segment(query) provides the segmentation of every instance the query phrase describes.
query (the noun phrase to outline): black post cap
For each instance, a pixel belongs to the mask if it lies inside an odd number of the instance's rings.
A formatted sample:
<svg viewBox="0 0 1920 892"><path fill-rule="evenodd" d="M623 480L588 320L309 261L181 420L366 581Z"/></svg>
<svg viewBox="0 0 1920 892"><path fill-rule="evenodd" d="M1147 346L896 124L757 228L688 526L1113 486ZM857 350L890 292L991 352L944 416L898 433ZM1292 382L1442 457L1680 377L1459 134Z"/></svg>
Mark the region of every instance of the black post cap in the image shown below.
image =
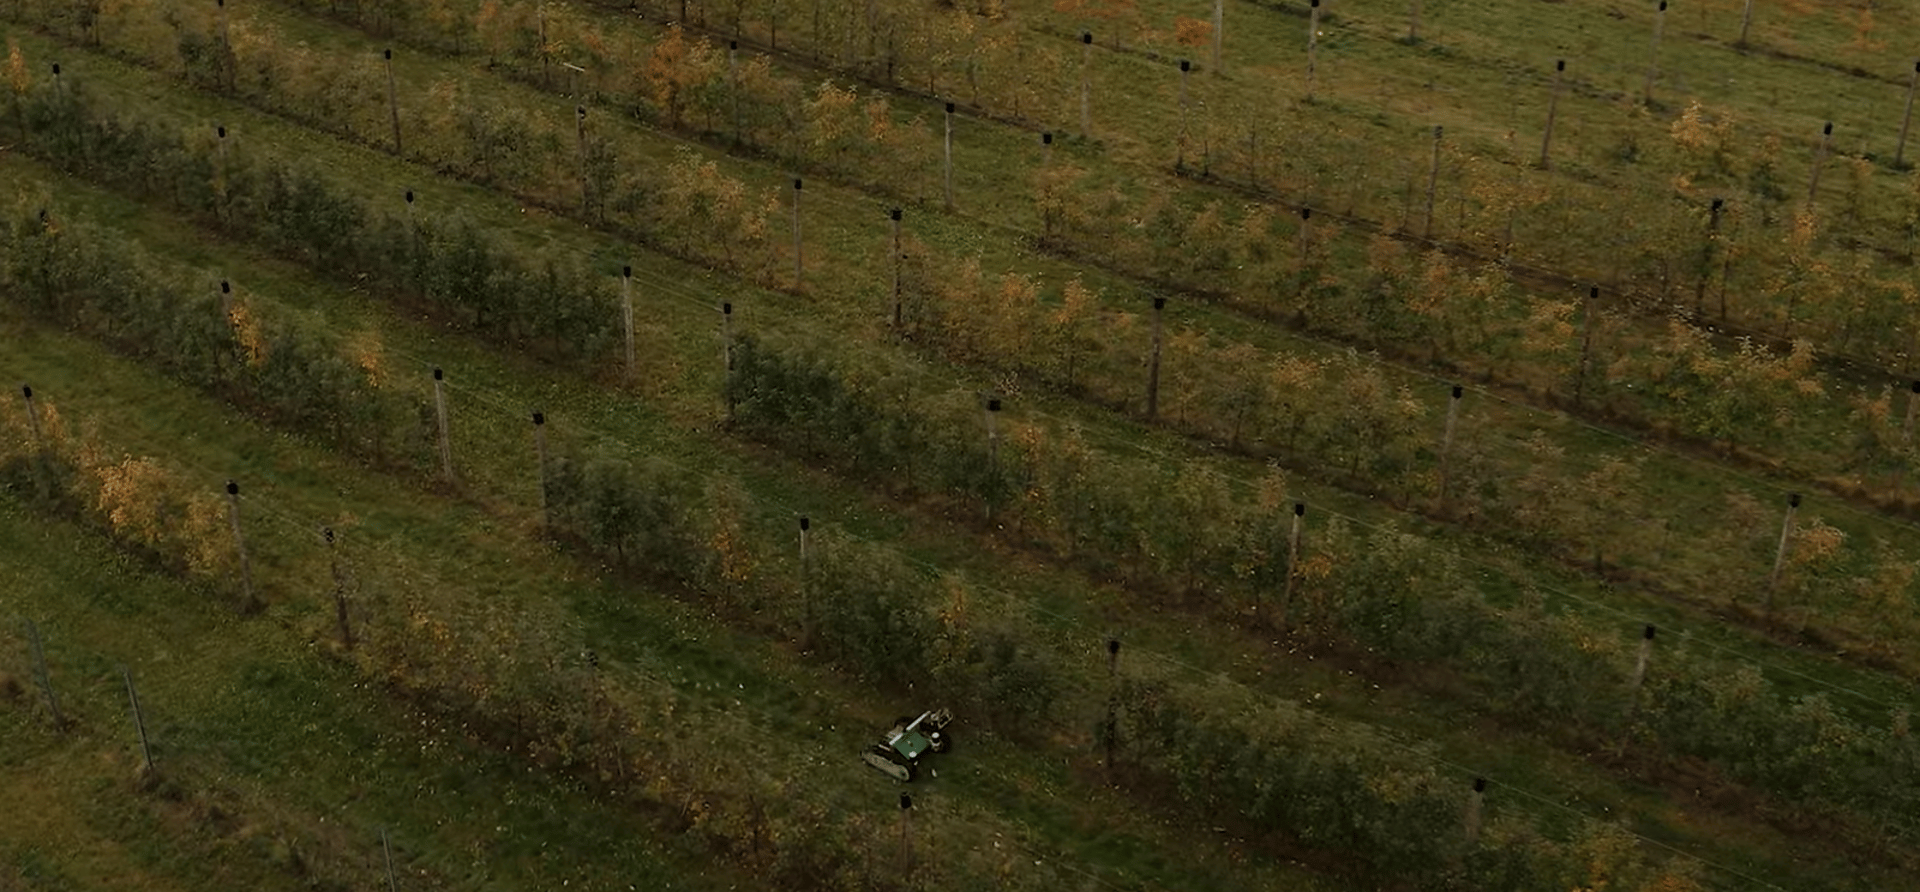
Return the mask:
<svg viewBox="0 0 1920 892"><path fill-rule="evenodd" d="M1311 0L1310 6L1314 8L1318 8L1320 4L1318 0Z"/></svg>
<svg viewBox="0 0 1920 892"><path fill-rule="evenodd" d="M407 203L412 204L415 200L415 194L411 189L405 191L405 199Z"/></svg>
<svg viewBox="0 0 1920 892"><path fill-rule="evenodd" d="M531 415L533 424L537 425L544 425L545 422L544 413L540 411L533 411Z"/></svg>
<svg viewBox="0 0 1920 892"><path fill-rule="evenodd" d="M226 280L222 280L220 284L221 290L223 294L231 293L230 282Z"/></svg>
<svg viewBox="0 0 1920 892"><path fill-rule="evenodd" d="M1042 139L1043 144L1051 145L1053 141L1053 134L1050 132L1043 132Z"/></svg>
<svg viewBox="0 0 1920 892"><path fill-rule="evenodd" d="M730 50L738 50L738 40L730 40L729 47Z"/></svg>
<svg viewBox="0 0 1920 892"><path fill-rule="evenodd" d="M807 516L801 516L799 519L799 526L801 530L805 531L810 529L810 518Z"/></svg>
<svg viewBox="0 0 1920 892"><path fill-rule="evenodd" d="M1560 60L1557 60L1556 67L1556 71L1565 71L1566 63L1564 59Z"/></svg>
<svg viewBox="0 0 1920 892"><path fill-rule="evenodd" d="M733 308L731 302L723 302L722 307L723 315L727 315L730 316Z"/></svg>
<svg viewBox="0 0 1920 892"><path fill-rule="evenodd" d="M1451 391L1452 398L1456 400L1461 399L1464 391L1463 386L1457 384L1452 386Z"/></svg>
<svg viewBox="0 0 1920 892"><path fill-rule="evenodd" d="M1433 134L1436 139L1441 137L1444 129L1442 125L1435 125L1433 128Z"/></svg>
<svg viewBox="0 0 1920 892"><path fill-rule="evenodd" d="M945 112L950 115L954 113L956 107L954 102L949 102L945 103Z"/></svg>
<svg viewBox="0 0 1920 892"><path fill-rule="evenodd" d="M1090 45L1092 41L1092 36L1090 31L1083 31L1081 36L1083 44L1087 44Z"/></svg>
<svg viewBox="0 0 1920 892"><path fill-rule="evenodd" d="M622 272L623 278L631 278L632 274L632 267L629 265L623 265Z"/></svg>
<svg viewBox="0 0 1920 892"><path fill-rule="evenodd" d="M1712 210L1717 212L1723 208L1725 202L1725 198L1714 198L1711 206Z"/></svg>
<svg viewBox="0 0 1920 892"><path fill-rule="evenodd" d="M389 48L384 50L384 58L389 61L392 59L392 50Z"/></svg>
<svg viewBox="0 0 1920 892"><path fill-rule="evenodd" d="M1182 72L1186 72L1190 70L1190 61L1186 59L1181 59L1179 62L1179 67Z"/></svg>
<svg viewBox="0 0 1920 892"><path fill-rule="evenodd" d="M435 381L443 380L443 370L437 367L433 369L433 377Z"/></svg>
<svg viewBox="0 0 1920 892"><path fill-rule="evenodd" d="M59 63L53 63L52 68L52 74L57 77L61 72L61 67Z"/></svg>
<svg viewBox="0 0 1920 892"><path fill-rule="evenodd" d="M889 215L891 220L898 221L902 219L902 210L896 207L891 209L890 210Z"/></svg>
<svg viewBox="0 0 1920 892"><path fill-rule="evenodd" d="M1797 508L1801 503L1801 494L1794 492L1789 494L1789 506Z"/></svg>
<svg viewBox="0 0 1920 892"><path fill-rule="evenodd" d="M1914 380L1911 385L1912 392L1916 394L1920 394L1920 380Z"/></svg>
<svg viewBox="0 0 1920 892"><path fill-rule="evenodd" d="M1293 511L1294 515L1303 517L1306 512L1306 505L1302 502L1297 502L1294 504Z"/></svg>
<svg viewBox="0 0 1920 892"><path fill-rule="evenodd" d="M586 660L589 666L597 669L599 665L599 658L596 652L592 650L587 650L584 654Z"/></svg>
<svg viewBox="0 0 1920 892"><path fill-rule="evenodd" d="M1110 655L1117 655L1121 647L1121 643L1117 637L1110 637L1107 642L1107 649Z"/></svg>
<svg viewBox="0 0 1920 892"><path fill-rule="evenodd" d="M584 105L578 105L576 109L577 117L584 118L586 114L586 110Z"/></svg>
<svg viewBox="0 0 1920 892"><path fill-rule="evenodd" d="M1156 311L1164 309L1166 302L1166 297L1155 297L1153 300L1153 307Z"/></svg>
<svg viewBox="0 0 1920 892"><path fill-rule="evenodd" d="M335 533L331 527L323 527L322 533L325 541L331 544L335 539Z"/></svg>
<svg viewBox="0 0 1920 892"><path fill-rule="evenodd" d="M1655 637L1656 631L1656 626L1649 624L1644 627L1643 638L1646 640L1651 640Z"/></svg>
<svg viewBox="0 0 1920 892"><path fill-rule="evenodd" d="M902 811L908 810L912 808L912 799L909 794L901 793L899 800L899 804Z"/></svg>
<svg viewBox="0 0 1920 892"><path fill-rule="evenodd" d="M987 410L990 412L997 412L1001 410L1001 400L997 398L992 398L987 401Z"/></svg>
<svg viewBox="0 0 1920 892"><path fill-rule="evenodd" d="M1310 219L1311 214L1312 212L1310 207L1301 207L1300 217L1304 220Z"/></svg>
<svg viewBox="0 0 1920 892"><path fill-rule="evenodd" d="M226 490L229 495L238 495L239 489L237 482L230 480L226 484Z"/></svg>
<svg viewBox="0 0 1920 892"><path fill-rule="evenodd" d="M24 398L28 399L32 399L32 388L28 385L23 385L22 390ZM1920 393L1920 382L1916 382L1916 391Z"/></svg>
<svg viewBox="0 0 1920 892"><path fill-rule="evenodd" d="M1590 285L1589 298L1592 299L1597 299L1600 295L1600 289L1598 285Z"/></svg>
<svg viewBox="0 0 1920 892"><path fill-rule="evenodd" d="M802 180L799 178L795 178L793 181L793 188L797 191L802 190Z"/></svg>
<svg viewBox="0 0 1920 892"><path fill-rule="evenodd" d="M1483 793L1487 785L1487 779L1480 777L1474 778L1473 788L1475 793Z"/></svg>
<svg viewBox="0 0 1920 892"><path fill-rule="evenodd" d="M218 137L222 139L226 138L227 134L226 128L222 125L216 127Z"/></svg>
<svg viewBox="0 0 1920 892"><path fill-rule="evenodd" d="M1663 12L1667 10L1668 6L1667 0L1661 0L1659 7L1659 11Z"/></svg>

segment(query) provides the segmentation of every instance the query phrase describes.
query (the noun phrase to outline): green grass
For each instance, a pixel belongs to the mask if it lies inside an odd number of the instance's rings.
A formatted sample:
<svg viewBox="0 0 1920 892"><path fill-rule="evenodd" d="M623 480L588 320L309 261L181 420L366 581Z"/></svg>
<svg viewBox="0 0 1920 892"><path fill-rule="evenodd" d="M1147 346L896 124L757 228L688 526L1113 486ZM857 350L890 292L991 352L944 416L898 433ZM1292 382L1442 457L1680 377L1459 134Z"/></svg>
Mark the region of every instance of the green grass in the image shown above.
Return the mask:
<svg viewBox="0 0 1920 892"><path fill-rule="evenodd" d="M482 352L479 348L472 346L468 346L466 349L466 353L470 356L478 354ZM1132 434L1126 433L1116 433L1112 435L1116 437L1129 436ZM492 383L490 380L480 386L484 387L491 387ZM472 451L463 447L462 454L467 454ZM512 376L514 372L510 371L506 373L508 376ZM332 315L332 311L328 311L325 315ZM474 366L463 365L463 369ZM489 439L491 438L483 436L482 439ZM503 471L500 473L503 475L508 472ZM468 357L462 356L463 360ZM504 422L502 422L503 428L504 430ZM276 289L276 297L278 293Z"/></svg>

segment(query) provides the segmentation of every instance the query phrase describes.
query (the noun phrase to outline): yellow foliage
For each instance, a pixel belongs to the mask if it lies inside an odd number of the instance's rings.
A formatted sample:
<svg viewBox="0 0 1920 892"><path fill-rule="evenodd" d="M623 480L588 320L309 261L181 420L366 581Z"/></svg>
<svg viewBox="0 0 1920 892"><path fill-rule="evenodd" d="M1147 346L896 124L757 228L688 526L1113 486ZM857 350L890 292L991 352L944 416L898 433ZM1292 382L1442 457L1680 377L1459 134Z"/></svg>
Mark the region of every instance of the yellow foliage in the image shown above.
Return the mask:
<svg viewBox="0 0 1920 892"><path fill-rule="evenodd" d="M31 78L23 54L15 41L9 38L8 45L7 80L10 87L17 96L26 94L31 87Z"/></svg>
<svg viewBox="0 0 1920 892"><path fill-rule="evenodd" d="M1212 27L1210 23L1202 20L1184 17L1175 17L1175 42L1183 46L1200 47L1207 45L1211 41Z"/></svg>
<svg viewBox="0 0 1920 892"><path fill-rule="evenodd" d="M242 297L235 297L228 311L229 322L246 355L246 360L249 365L257 367L265 362L267 355L267 346L260 320L250 302Z"/></svg>

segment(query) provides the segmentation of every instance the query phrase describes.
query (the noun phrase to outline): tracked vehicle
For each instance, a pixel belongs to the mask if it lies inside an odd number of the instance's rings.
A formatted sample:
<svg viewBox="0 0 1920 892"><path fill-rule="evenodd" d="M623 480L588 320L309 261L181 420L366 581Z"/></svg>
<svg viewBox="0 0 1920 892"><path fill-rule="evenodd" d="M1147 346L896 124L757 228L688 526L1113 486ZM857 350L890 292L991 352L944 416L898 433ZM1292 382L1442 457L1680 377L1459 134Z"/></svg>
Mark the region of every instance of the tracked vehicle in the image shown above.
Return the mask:
<svg viewBox="0 0 1920 892"><path fill-rule="evenodd" d="M871 766L900 782L911 782L918 777L921 763L929 753L946 753L952 742L946 730L953 718L946 708L926 711L912 720L902 716L876 743L870 745L861 757Z"/></svg>

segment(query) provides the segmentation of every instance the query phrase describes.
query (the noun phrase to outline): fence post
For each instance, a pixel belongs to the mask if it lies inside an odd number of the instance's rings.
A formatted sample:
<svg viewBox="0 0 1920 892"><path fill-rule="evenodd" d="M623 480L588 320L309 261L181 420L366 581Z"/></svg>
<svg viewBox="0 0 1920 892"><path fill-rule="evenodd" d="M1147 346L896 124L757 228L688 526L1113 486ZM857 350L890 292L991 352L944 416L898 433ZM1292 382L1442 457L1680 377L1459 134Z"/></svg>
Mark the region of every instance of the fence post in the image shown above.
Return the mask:
<svg viewBox="0 0 1920 892"><path fill-rule="evenodd" d="M953 119L956 105L949 101L945 105L945 117L943 183L945 210L952 211L954 206L952 177L953 171Z"/></svg>
<svg viewBox="0 0 1920 892"><path fill-rule="evenodd" d="M249 613L262 606L255 594L251 577L250 562L243 537L239 514L238 483L230 479L226 484L229 504L229 513L236 551L238 557L244 596L243 608Z"/></svg>
<svg viewBox="0 0 1920 892"><path fill-rule="evenodd" d="M1557 112L1557 102L1561 91L1566 63L1563 59L1556 62L1556 70L1552 90L1550 94L1549 106L1539 162L1541 168L1550 170L1550 149Z"/></svg>
<svg viewBox="0 0 1920 892"><path fill-rule="evenodd" d="M444 478L449 485L455 483L451 452L449 421L444 392L444 377L442 368L436 367L432 371L440 454Z"/></svg>
<svg viewBox="0 0 1920 892"><path fill-rule="evenodd" d="M1436 125L1432 128L1433 144L1428 187L1426 196L1425 219L1422 234L1422 239L1431 240L1434 215L1435 197L1441 154L1441 144L1444 126Z"/></svg>
<svg viewBox="0 0 1920 892"><path fill-rule="evenodd" d="M1309 38L1308 43L1308 59L1306 77L1306 100L1311 103L1314 98L1316 80L1317 58L1317 40L1319 29L1320 0L1310 0Z"/></svg>
<svg viewBox="0 0 1920 892"><path fill-rule="evenodd" d="M1217 77L1223 70L1222 49L1224 18L1224 0L1215 0L1213 9L1211 55L1211 69ZM1183 73L1185 68L1183 59Z"/></svg>
<svg viewBox="0 0 1920 892"><path fill-rule="evenodd" d="M149 776L153 775L155 768L151 752L143 715L133 680L127 667L123 663L120 667L130 700L131 708L139 738L144 767L144 775Z"/></svg>
<svg viewBox="0 0 1920 892"><path fill-rule="evenodd" d="M1474 781L1464 817L1465 841L1470 848L1477 843L1481 825L1487 779L1476 777Z"/></svg>
<svg viewBox="0 0 1920 892"><path fill-rule="evenodd" d="M323 527L322 534L329 551L330 572L334 585L334 596L338 629L344 650L352 651L354 644L345 589L345 576L339 560L335 530L330 527Z"/></svg>
<svg viewBox="0 0 1920 892"><path fill-rule="evenodd" d="M637 362L635 344L634 313L631 295L632 265L622 265L622 319L624 343L626 380L629 386L637 382Z"/></svg>
<svg viewBox="0 0 1920 892"><path fill-rule="evenodd" d="M1708 231L1703 246L1701 272L1696 288L1696 298L1695 313L1696 317L1704 314L1704 293L1709 283L1713 264L1716 239L1725 202L1724 198L1713 198L1710 207L1710 215Z"/></svg>
<svg viewBox="0 0 1920 892"><path fill-rule="evenodd" d="M1829 150L1833 125L1830 121L1824 124L1821 142L1817 147L1810 176L1808 203L1808 210L1811 211L1817 199L1817 190L1820 177L1826 156Z"/></svg>
<svg viewBox="0 0 1920 892"><path fill-rule="evenodd" d="M1582 342L1574 395L1574 401L1577 406L1582 403L1585 383L1590 368L1591 348L1594 325L1593 311L1599 295L1599 285L1590 286L1587 299L1582 306Z"/></svg>
<svg viewBox="0 0 1920 892"><path fill-rule="evenodd" d="M1754 0L1745 0L1741 29L1739 36L1736 42L1736 46L1743 48L1747 46L1754 4Z"/></svg>
<svg viewBox="0 0 1920 892"><path fill-rule="evenodd" d="M1920 60L1916 60L1914 66L1905 103L1902 123L1894 160L1894 169L1904 168L1904 148L1907 142L1915 99L1916 88L1920 88Z"/></svg>
<svg viewBox="0 0 1920 892"><path fill-rule="evenodd" d="M1797 492L1789 494L1788 506L1785 512L1781 533L1772 570L1768 577L1765 594L1765 610L1770 614L1773 607L1775 590L1788 553L1794 525L1794 514L1801 501L1801 495Z"/></svg>
<svg viewBox="0 0 1920 892"><path fill-rule="evenodd" d="M733 309L731 302L722 302L722 324L723 358L725 375L724 383L726 402L726 420L730 423L734 418L736 404L735 381L734 345L732 325Z"/></svg>
<svg viewBox="0 0 1920 892"><path fill-rule="evenodd" d="M42 436L37 409L33 397L33 392L31 386L22 384L22 390L30 431L34 447L39 448L42 444Z"/></svg>
<svg viewBox="0 0 1920 892"><path fill-rule="evenodd" d="M794 178L793 183L792 216L792 231L794 250L795 290L800 290L803 283L803 248L800 209L800 198L802 190L802 178Z"/></svg>
<svg viewBox="0 0 1920 892"><path fill-rule="evenodd" d="M1152 325L1151 346L1146 406L1146 415L1149 420L1157 418L1158 402L1158 389L1162 343L1163 315L1166 297L1154 297L1152 301L1154 313Z"/></svg>
<svg viewBox="0 0 1920 892"><path fill-rule="evenodd" d="M908 794L903 792L899 796L901 867L903 874L911 872L912 868L912 861L910 817L913 806L912 797Z"/></svg>
<svg viewBox="0 0 1920 892"><path fill-rule="evenodd" d="M394 143L394 153L397 157L402 155L402 146L400 120L397 105L397 93L396 82L392 64L393 54L390 47L383 51L385 69L387 77L389 92L390 119Z"/></svg>
<svg viewBox="0 0 1920 892"><path fill-rule="evenodd" d="M1290 606L1300 574L1299 557L1302 538L1302 529L1306 506L1302 501L1293 504L1293 514L1288 541L1288 563L1283 594L1276 612L1276 620L1279 629L1284 632L1288 628Z"/></svg>
<svg viewBox="0 0 1920 892"><path fill-rule="evenodd" d="M64 734L65 722L56 694L51 683L50 672L44 654L41 637L36 624L30 618L26 623L36 679L49 705L56 733Z"/></svg>
<svg viewBox="0 0 1920 892"><path fill-rule="evenodd" d="M1176 170L1184 170L1184 152L1189 136L1189 115L1188 84L1190 73L1190 61L1182 58L1179 62L1180 76L1178 98L1180 117L1180 124L1176 152Z"/></svg>
<svg viewBox="0 0 1920 892"><path fill-rule="evenodd" d="M1117 677L1118 669L1118 660L1121 644L1117 637L1110 636L1107 641L1109 694L1107 700L1104 724L1104 769L1110 777L1114 767L1117 744L1117 710L1119 693Z"/></svg>
<svg viewBox="0 0 1920 892"><path fill-rule="evenodd" d="M591 211L591 201L587 157L587 146L585 134L585 122L587 111L583 105L576 105L576 124L579 172L582 200L582 215L588 215Z"/></svg>
<svg viewBox="0 0 1920 892"><path fill-rule="evenodd" d="M1637 691L1643 684L1650 657L1651 650L1657 627L1648 623L1644 628L1642 640L1638 652L1634 671L1632 677L1631 687Z"/></svg>
<svg viewBox="0 0 1920 892"><path fill-rule="evenodd" d="M798 519L799 531L799 552L801 580L801 591L803 603L803 624L802 635L803 649L812 647L816 632L815 626L816 622L811 583L810 562L810 517L803 515Z"/></svg>
<svg viewBox="0 0 1920 892"><path fill-rule="evenodd" d="M543 528L550 534L552 525L551 507L549 502L548 459L548 450L545 429L545 419L542 411L532 411L531 417L534 429L541 511Z"/></svg>
<svg viewBox="0 0 1920 892"><path fill-rule="evenodd" d="M1092 34L1084 31L1080 37L1083 44L1080 101L1080 129L1083 140L1090 138L1090 74Z"/></svg>
<svg viewBox="0 0 1920 892"><path fill-rule="evenodd" d="M1450 477L1450 464L1451 446L1455 432L1459 409L1463 395L1463 386L1452 385L1445 423L1439 459L1439 481L1436 513L1444 514L1447 505Z"/></svg>
<svg viewBox="0 0 1920 892"><path fill-rule="evenodd" d="M1668 5L1667 0L1659 0L1653 32L1650 55L1650 60L1643 90L1643 100L1650 104L1652 100L1652 90L1658 67L1658 55L1664 24L1664 18Z"/></svg>
<svg viewBox="0 0 1920 892"><path fill-rule="evenodd" d="M1053 142L1053 134L1049 131L1042 133L1041 140L1043 148L1041 169L1046 170L1050 165L1050 161Z"/></svg>
<svg viewBox="0 0 1920 892"><path fill-rule="evenodd" d="M891 322L896 339L902 336L902 279L901 228L902 212L900 208L896 207L890 210L892 245L892 286L893 300Z"/></svg>
<svg viewBox="0 0 1920 892"><path fill-rule="evenodd" d="M389 892L397 892L396 880L393 865L388 829L384 825L381 829L381 841L385 871Z"/></svg>

